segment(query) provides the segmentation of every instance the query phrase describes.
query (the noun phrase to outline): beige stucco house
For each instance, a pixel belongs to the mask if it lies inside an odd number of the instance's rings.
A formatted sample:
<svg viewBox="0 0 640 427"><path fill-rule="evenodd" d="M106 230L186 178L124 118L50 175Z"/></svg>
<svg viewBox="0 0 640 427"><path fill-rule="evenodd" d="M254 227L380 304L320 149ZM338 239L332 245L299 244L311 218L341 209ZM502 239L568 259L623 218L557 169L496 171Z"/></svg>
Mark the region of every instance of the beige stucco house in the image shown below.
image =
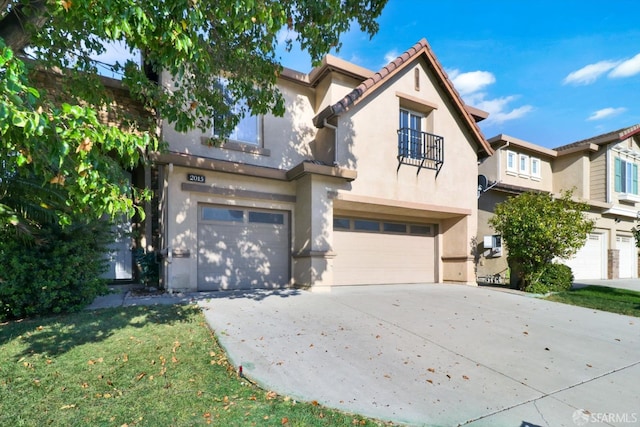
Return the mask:
<svg viewBox="0 0 640 427"><path fill-rule="evenodd" d="M479 218L476 260L479 281L490 281L497 276L503 277L507 271L506 249L499 244L499 236L495 236L488 223L495 204L521 192L534 190L556 193L574 188L574 197L589 204L590 208L588 215L595 220L595 228L587 237L585 245L572 259L563 261L572 268L576 279L638 278L638 252L631 230L637 223L640 198L638 191L638 165L640 161L640 124L630 127L552 149L546 148L505 135L499 135L488 140L496 153L483 161L479 167L482 184L486 190L479 195Z"/></svg>
<svg viewBox="0 0 640 427"><path fill-rule="evenodd" d="M220 148L208 145L210 134L179 133L166 124L161 131L170 151L154 156L160 184L160 230L164 250L163 281L167 290L206 290L301 286L322 290L332 286L383 283L476 282L470 241L477 235L477 192L478 159L494 152L475 124L487 114L464 105L426 41L421 41L376 73L329 55L308 74L285 69L277 83L287 103L285 116L247 116Z"/></svg>

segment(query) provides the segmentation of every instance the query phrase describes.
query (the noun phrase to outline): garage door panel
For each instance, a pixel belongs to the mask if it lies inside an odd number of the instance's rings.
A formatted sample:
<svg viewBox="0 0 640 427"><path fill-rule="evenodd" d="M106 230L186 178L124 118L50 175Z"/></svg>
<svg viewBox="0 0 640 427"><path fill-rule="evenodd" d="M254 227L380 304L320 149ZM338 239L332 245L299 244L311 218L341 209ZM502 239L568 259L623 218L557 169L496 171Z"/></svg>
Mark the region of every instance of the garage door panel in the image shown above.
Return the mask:
<svg viewBox="0 0 640 427"><path fill-rule="evenodd" d="M637 251L634 238L630 236L619 236L616 237L616 244L619 251L619 278L633 278L637 277Z"/></svg>
<svg viewBox="0 0 640 427"><path fill-rule="evenodd" d="M571 267L575 280L586 279L606 279L606 267L605 234L593 233L589 235L585 244L576 254L573 258L562 262Z"/></svg>
<svg viewBox="0 0 640 427"><path fill-rule="evenodd" d="M336 254L334 261L334 285L363 284L412 283L435 282L435 239L431 236L400 235L387 233L377 233L334 230L334 247Z"/></svg>
<svg viewBox="0 0 640 427"><path fill-rule="evenodd" d="M268 212L247 210L241 217L241 221L235 216L235 221L210 223L200 223L198 229L198 290L242 289L280 287L288 284L290 271L289 262L289 244L288 215L284 212ZM252 218L274 223L246 222ZM257 215L251 215L254 211Z"/></svg>

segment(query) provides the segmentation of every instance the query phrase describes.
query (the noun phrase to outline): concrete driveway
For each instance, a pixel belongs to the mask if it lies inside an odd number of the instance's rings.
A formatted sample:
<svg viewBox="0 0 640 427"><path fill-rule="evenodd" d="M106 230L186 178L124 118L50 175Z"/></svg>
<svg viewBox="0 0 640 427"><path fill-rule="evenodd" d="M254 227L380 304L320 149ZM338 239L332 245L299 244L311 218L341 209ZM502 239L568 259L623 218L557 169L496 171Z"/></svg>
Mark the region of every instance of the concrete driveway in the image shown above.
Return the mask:
<svg viewBox="0 0 640 427"><path fill-rule="evenodd" d="M513 426L640 425L640 319L549 302L515 293L457 285L428 284L349 287L336 288L324 294L296 290L218 293L200 302L206 317L234 364L243 366L244 373L268 389L303 400L315 400L328 406L399 423L433 426Z"/></svg>

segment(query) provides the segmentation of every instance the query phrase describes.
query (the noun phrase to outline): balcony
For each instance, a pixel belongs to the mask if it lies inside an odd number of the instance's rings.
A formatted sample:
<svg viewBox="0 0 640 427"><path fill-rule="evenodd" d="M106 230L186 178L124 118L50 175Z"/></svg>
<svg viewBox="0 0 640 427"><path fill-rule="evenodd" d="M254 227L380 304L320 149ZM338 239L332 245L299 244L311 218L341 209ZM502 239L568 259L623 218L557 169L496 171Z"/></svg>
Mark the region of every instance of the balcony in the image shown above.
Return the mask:
<svg viewBox="0 0 640 427"><path fill-rule="evenodd" d="M444 138L440 136L424 132L409 128L400 128L398 131L398 170L402 164L418 167L417 174L424 168L436 171L436 178L439 173L444 161Z"/></svg>

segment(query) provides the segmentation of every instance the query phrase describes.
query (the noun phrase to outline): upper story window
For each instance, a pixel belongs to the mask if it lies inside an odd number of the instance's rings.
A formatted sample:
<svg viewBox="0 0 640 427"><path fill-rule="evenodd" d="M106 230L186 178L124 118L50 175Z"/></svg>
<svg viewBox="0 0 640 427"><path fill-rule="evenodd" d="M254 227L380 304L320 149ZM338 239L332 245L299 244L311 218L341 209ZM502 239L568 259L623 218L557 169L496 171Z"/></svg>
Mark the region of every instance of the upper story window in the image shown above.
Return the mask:
<svg viewBox="0 0 640 427"><path fill-rule="evenodd" d="M222 115L214 117L214 128L212 131L213 136L220 138L224 137L231 141L255 145L259 145L261 141L260 140L261 129L259 116L250 114L249 108L245 100L239 100L231 109L234 114L237 114L245 110L245 116L240 119L240 120L233 130L228 135L220 135L217 131L216 133L215 124L216 118L222 119ZM226 88L227 83L226 79L219 79L220 85L224 88Z"/></svg>
<svg viewBox="0 0 640 427"><path fill-rule="evenodd" d="M399 118L399 131L400 143L403 148L402 156L418 159L422 157L422 143L423 115L406 109L400 109Z"/></svg>
<svg viewBox="0 0 640 427"><path fill-rule="evenodd" d="M616 156L615 161L615 191L617 192L633 194L638 194L638 165L620 158Z"/></svg>
<svg viewBox="0 0 640 427"><path fill-rule="evenodd" d="M531 157L531 176L535 178L541 178L541 172L540 167L541 169L541 164L540 159Z"/></svg>
<svg viewBox="0 0 640 427"><path fill-rule="evenodd" d="M507 166L507 171L510 172L517 172L517 156L515 152L511 151L507 151L506 153L507 157L507 162L506 160Z"/></svg>
<svg viewBox="0 0 640 427"><path fill-rule="evenodd" d="M521 154L519 155L518 166L518 170L519 174L528 175L529 175L529 156Z"/></svg>

